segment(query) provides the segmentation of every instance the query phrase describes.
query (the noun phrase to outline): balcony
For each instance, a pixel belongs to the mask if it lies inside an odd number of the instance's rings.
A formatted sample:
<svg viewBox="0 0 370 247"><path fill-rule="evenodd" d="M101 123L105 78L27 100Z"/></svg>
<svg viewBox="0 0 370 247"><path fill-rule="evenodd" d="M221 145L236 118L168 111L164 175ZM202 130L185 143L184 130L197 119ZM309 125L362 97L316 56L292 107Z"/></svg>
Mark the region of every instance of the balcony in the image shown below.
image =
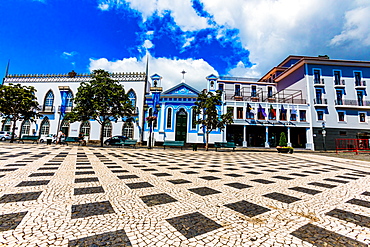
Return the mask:
<svg viewBox="0 0 370 247"><path fill-rule="evenodd" d="M325 80L323 79L314 79L314 86L324 86L325 84Z"/></svg>
<svg viewBox="0 0 370 247"><path fill-rule="evenodd" d="M340 80L338 81L334 81L334 87L337 88L341 88L345 87L345 80Z"/></svg>
<svg viewBox="0 0 370 247"><path fill-rule="evenodd" d="M327 104L327 99L325 98L321 99L323 98L315 98L314 101L314 105L317 106L322 105L326 106Z"/></svg>
<svg viewBox="0 0 370 247"><path fill-rule="evenodd" d="M40 104L39 108L40 110L41 108L40 113L54 113L55 111L55 107L53 106L41 106Z"/></svg>
<svg viewBox="0 0 370 247"><path fill-rule="evenodd" d="M366 88L366 81L355 81L355 88Z"/></svg>
<svg viewBox="0 0 370 247"><path fill-rule="evenodd" d="M352 108L365 107L369 107L370 105L370 101L366 101L350 100L345 100L341 99L343 100L335 100L335 107L340 108Z"/></svg>
<svg viewBox="0 0 370 247"><path fill-rule="evenodd" d="M65 112L68 113L66 112L71 112L73 108L74 107L65 107ZM61 111L61 106L58 106L58 113L62 112Z"/></svg>

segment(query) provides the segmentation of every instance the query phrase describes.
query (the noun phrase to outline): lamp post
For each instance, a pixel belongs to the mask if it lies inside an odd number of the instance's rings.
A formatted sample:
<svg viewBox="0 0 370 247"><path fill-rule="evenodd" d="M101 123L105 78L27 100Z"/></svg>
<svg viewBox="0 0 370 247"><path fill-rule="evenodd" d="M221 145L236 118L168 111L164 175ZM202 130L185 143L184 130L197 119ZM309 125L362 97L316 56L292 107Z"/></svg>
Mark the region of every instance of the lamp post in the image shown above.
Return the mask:
<svg viewBox="0 0 370 247"><path fill-rule="evenodd" d="M322 129L323 141L323 145L324 151L328 151L326 149L326 133L325 126L325 122L322 122Z"/></svg>

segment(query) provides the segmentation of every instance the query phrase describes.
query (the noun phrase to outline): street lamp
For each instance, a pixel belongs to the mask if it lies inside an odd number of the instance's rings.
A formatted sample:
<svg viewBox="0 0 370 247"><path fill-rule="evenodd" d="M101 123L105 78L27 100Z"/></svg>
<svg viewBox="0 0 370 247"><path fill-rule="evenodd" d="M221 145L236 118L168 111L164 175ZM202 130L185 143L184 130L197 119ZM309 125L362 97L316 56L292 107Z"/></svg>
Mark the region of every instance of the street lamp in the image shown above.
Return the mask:
<svg viewBox="0 0 370 247"><path fill-rule="evenodd" d="M322 122L322 129L323 141L323 145L324 151L328 151L326 149L326 133L325 126L325 122Z"/></svg>

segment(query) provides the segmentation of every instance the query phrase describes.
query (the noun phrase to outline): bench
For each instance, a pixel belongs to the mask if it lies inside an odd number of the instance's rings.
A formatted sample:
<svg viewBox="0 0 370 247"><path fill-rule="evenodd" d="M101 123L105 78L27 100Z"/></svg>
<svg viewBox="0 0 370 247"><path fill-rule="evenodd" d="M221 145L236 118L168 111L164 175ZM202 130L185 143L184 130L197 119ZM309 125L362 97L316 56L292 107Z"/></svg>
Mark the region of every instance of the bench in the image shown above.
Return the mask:
<svg viewBox="0 0 370 247"><path fill-rule="evenodd" d="M164 141L163 145L165 150L166 146L175 147L181 147L181 151L184 146L185 142L183 141Z"/></svg>
<svg viewBox="0 0 370 247"><path fill-rule="evenodd" d="M67 145L68 147L68 143L78 142L80 146L80 141L78 137L68 137L63 141L62 142L62 143Z"/></svg>
<svg viewBox="0 0 370 247"><path fill-rule="evenodd" d="M214 146L216 149L217 152L217 148L233 148L233 151L235 151L236 146L234 142L216 142L215 141Z"/></svg>
<svg viewBox="0 0 370 247"><path fill-rule="evenodd" d="M18 143L22 142L23 144L25 140L31 140L33 144L34 143L36 142L38 145L39 136L33 136L27 135L23 135L20 139L19 137Z"/></svg>

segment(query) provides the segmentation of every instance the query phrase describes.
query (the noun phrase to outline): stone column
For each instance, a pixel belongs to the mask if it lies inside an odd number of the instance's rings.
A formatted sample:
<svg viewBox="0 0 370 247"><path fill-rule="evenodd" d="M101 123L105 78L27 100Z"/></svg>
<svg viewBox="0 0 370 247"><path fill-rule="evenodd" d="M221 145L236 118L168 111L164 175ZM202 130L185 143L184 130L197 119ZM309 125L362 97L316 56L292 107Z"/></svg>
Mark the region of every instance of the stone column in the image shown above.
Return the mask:
<svg viewBox="0 0 370 247"><path fill-rule="evenodd" d="M265 142L265 148L270 148L270 146L268 140L269 132L268 128L270 127L266 126L265 129L266 127L266 135L265 139L266 137Z"/></svg>
<svg viewBox="0 0 370 247"><path fill-rule="evenodd" d="M291 138L291 134L290 129L291 131L290 127L287 127L287 143L288 141L287 145L290 147L292 147Z"/></svg>
<svg viewBox="0 0 370 247"><path fill-rule="evenodd" d="M243 130L243 147L247 147L246 134L246 130L247 126L246 125L242 126L244 127Z"/></svg>

